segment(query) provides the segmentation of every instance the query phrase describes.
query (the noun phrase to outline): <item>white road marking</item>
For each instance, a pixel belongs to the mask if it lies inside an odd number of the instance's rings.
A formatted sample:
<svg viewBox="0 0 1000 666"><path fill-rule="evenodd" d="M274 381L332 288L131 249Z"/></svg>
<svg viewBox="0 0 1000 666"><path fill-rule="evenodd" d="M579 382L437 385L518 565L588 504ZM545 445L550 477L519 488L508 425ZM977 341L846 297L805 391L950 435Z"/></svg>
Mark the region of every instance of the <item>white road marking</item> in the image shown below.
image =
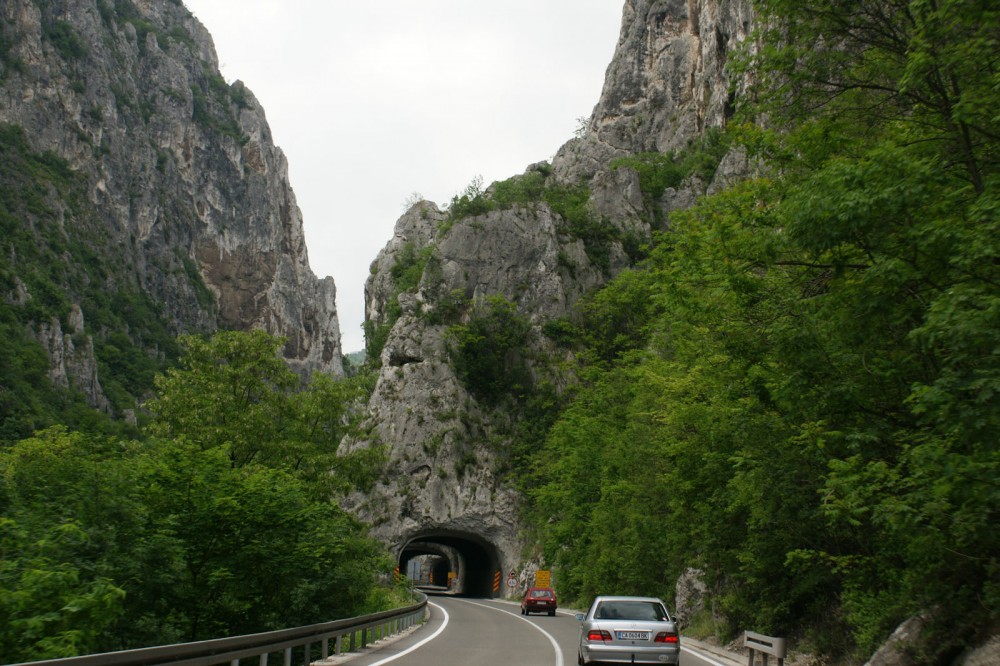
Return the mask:
<svg viewBox="0 0 1000 666"><path fill-rule="evenodd" d="M540 627L539 625L532 622L527 618L513 612L485 604L462 600L465 603L482 607L511 615L516 618L526 622L546 636L554 648L556 656L555 666L564 666L564 659L562 650L555 638L551 634Z"/></svg>
<svg viewBox="0 0 1000 666"><path fill-rule="evenodd" d="M380 666L391 662L416 650L438 637L444 630L449 623L450 617L446 610L438 604L429 602L427 603L441 611L444 617L442 624L433 634L401 652L374 663L369 666ZM552 645L556 655L556 661L555 666L564 666L564 658L561 647L552 635L527 618L506 610L485 604L461 600L466 603L509 614L527 623L545 635ZM692 649L682 646L681 650L689 653L707 662L713 666L728 666Z"/></svg>
<svg viewBox="0 0 1000 666"><path fill-rule="evenodd" d="M434 639L441 634L449 623L450 616L444 608L429 601L428 604L436 608L442 612L444 616L444 620L442 624L433 634L401 652L371 664L370 666L379 666L393 661L414 651Z"/></svg>
<svg viewBox="0 0 1000 666"><path fill-rule="evenodd" d="M681 650L689 653L697 657L702 660L707 662L713 666L726 666L726 665L709 657L702 653L692 649L682 646L681 645Z"/></svg>

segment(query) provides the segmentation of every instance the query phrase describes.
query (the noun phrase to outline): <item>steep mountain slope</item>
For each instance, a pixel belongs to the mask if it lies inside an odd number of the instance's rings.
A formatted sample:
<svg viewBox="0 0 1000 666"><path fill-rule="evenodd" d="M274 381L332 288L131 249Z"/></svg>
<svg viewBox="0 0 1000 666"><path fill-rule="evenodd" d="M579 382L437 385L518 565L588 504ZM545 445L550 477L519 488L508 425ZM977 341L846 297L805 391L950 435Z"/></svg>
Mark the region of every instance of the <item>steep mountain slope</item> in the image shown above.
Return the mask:
<svg viewBox="0 0 1000 666"><path fill-rule="evenodd" d="M10 330L25 332L45 346L49 376L56 384L84 391L89 405L119 414L134 407L133 398L149 386L134 375L168 354L176 333L259 328L287 337L286 358L298 370L343 374L333 279L316 279L309 266L300 213L289 183L285 157L272 140L263 109L242 82L227 84L220 76L211 36L179 1L85 0L13 0L0 6L0 121L6 165L3 182L4 239L0 242L0 289ZM133 358L132 369L115 366Z"/></svg>

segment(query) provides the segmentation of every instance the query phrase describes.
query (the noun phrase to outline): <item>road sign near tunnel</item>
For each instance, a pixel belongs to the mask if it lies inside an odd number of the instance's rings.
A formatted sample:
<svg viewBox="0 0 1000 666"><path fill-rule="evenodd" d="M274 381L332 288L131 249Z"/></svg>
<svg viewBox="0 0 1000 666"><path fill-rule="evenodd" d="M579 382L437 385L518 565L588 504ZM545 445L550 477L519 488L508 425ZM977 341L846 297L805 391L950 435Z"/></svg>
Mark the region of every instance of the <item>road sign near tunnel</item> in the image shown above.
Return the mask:
<svg viewBox="0 0 1000 666"><path fill-rule="evenodd" d="M537 570L535 573L535 587L544 587L546 588L551 587L551 578L549 570Z"/></svg>

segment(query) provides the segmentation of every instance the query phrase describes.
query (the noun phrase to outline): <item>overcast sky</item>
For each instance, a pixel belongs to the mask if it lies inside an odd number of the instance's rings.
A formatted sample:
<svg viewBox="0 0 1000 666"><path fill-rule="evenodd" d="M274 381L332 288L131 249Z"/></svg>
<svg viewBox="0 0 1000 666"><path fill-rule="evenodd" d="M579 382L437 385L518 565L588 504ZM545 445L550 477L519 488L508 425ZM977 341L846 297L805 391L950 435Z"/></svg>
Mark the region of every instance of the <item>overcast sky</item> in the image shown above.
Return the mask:
<svg viewBox="0 0 1000 666"><path fill-rule="evenodd" d="M230 82L241 79L261 102L276 143L288 157L290 181L302 213L311 267L318 276L334 276L344 353L363 350L364 285L372 261L392 236L394 225L414 192L443 207L479 175L485 185L523 172L529 164L551 158L594 110L618 37L624 0L183 0L213 36L223 75Z"/></svg>

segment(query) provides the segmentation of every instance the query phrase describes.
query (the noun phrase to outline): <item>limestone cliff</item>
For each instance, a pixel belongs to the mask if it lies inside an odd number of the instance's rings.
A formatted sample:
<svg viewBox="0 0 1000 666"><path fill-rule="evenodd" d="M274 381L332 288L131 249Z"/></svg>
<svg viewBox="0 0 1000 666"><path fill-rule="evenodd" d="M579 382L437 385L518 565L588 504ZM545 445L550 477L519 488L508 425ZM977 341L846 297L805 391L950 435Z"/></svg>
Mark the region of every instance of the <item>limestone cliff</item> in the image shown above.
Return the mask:
<svg viewBox="0 0 1000 666"><path fill-rule="evenodd" d="M449 352L448 327L456 322L466 324L490 296L503 296L532 327L524 356L535 381L559 389L566 378L552 375L562 352L546 332L546 324L569 314L582 296L597 289L633 262L633 250L672 209L687 207L713 184L693 176L655 201L644 198L636 171L611 162L633 154L684 148L710 127L722 127L733 107L730 92L739 83L728 80L725 65L730 46L747 38L752 22L748 2L715 0L629 0L625 3L619 43L607 73L603 92L583 135L563 145L552 164L532 165L523 175L454 201L446 211L429 202L419 202L397 222L394 236L375 260L366 288L368 332L381 356L382 371L368 407L369 438L344 443L345 450L383 443L391 458L385 477L372 495L354 497L353 509L376 524L375 533L402 551L413 541L464 538L485 546L499 571L526 571L537 565L526 552L517 513L518 495L506 470L516 439L517 408L498 409L482 401L462 379ZM535 186L548 192L585 194L587 227L575 223L571 212L542 195L497 205L506 190L523 191ZM743 166L738 155L730 155L715 179L738 177ZM399 278L415 265L422 271L415 287ZM457 206L486 201L471 215L456 215Z"/></svg>
<svg viewBox="0 0 1000 666"><path fill-rule="evenodd" d="M666 152L682 148L710 127L722 127L733 111L737 95L745 86L741 81L729 79L725 68L732 50L747 39L753 27L751 3L747 0L629 0L625 4L620 37L612 62L608 67L601 97L593 112L584 135L563 145L553 162L560 178L568 180L587 179L604 170L613 157L646 152Z"/></svg>
<svg viewBox="0 0 1000 666"><path fill-rule="evenodd" d="M84 219L91 228L83 240L105 265L104 290L137 289L151 298L174 333L261 328L287 338L286 357L298 370L343 374L333 278L317 279L310 269L299 210L289 181L285 156L273 142L263 109L242 82L227 84L220 75L212 38L179 0L9 0L0 5L0 125L20 128L32 151L64 159L75 178L83 180L84 201L70 207L48 198L48 209L63 209L62 235L80 238ZM81 348L59 350L56 332L48 320L33 324L54 358L79 356ZM79 376L67 365L70 380L91 393L93 406L103 406L97 376ZM77 321L84 335L96 335L86 305ZM20 254L7 247L2 260L16 275ZM76 304L84 285L68 280L63 286ZM85 259L72 251L63 258L69 266ZM38 227L29 210L21 228ZM66 329L65 313L53 313Z"/></svg>

